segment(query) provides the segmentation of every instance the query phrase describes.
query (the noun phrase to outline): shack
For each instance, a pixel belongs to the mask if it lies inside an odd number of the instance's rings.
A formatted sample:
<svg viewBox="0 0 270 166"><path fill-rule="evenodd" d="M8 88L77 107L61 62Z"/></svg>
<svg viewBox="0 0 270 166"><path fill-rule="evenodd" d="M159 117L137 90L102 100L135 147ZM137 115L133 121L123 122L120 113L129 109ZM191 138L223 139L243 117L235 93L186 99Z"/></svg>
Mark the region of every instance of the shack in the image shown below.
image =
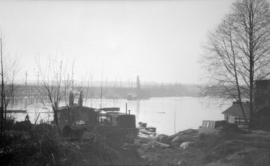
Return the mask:
<svg viewBox="0 0 270 166"><path fill-rule="evenodd" d="M252 128L266 130L270 131L270 80L256 80L255 85L255 91L253 107L254 109L253 120L254 120L252 125L254 127ZM244 116L242 110L240 106L240 103L241 102L237 101L232 103L234 104L231 106L223 112L224 116L224 120L225 120L229 123L237 124L239 128L240 127L247 127L247 126L250 121L250 103L248 102L242 102L242 104L247 120L247 124L245 121Z"/></svg>
<svg viewBox="0 0 270 166"><path fill-rule="evenodd" d="M135 115L130 114L130 111L125 113L120 112L120 107L108 107L97 109L89 107L83 106L82 92L76 105L74 102L75 97L73 93L70 93L70 101L68 106L64 106L59 108L57 112L58 123L61 130L66 131L85 129L90 130L94 129L95 131L104 136L104 137L112 142L112 145L119 145L125 142L133 142L138 133L136 126L136 120Z"/></svg>
<svg viewBox="0 0 270 166"><path fill-rule="evenodd" d="M224 115L224 120L227 122L231 124L235 124L239 127L242 128L246 128L250 119L250 111L249 102L242 102L242 104L245 115L244 115L242 110L241 107L241 103L238 101L234 101L236 102L233 102L232 106L231 106L223 112L222 112Z"/></svg>
<svg viewBox="0 0 270 166"><path fill-rule="evenodd" d="M107 108L103 108L99 109L99 124L97 127L97 131L106 138L111 141L113 146L122 144L124 142L133 142L136 137L138 134L138 130L136 127L136 120L135 115L133 115L129 113L124 113L120 112L120 108L114 107L105 107Z"/></svg>
<svg viewBox="0 0 270 166"><path fill-rule="evenodd" d="M58 123L61 130L66 126L83 125L89 126L93 126L97 125L99 121L98 118L98 114L97 109L89 107L83 106L83 96L81 91L79 94L78 104L75 104L74 101L74 96L73 92L70 92L69 101L69 105L61 107L58 108L57 113Z"/></svg>
<svg viewBox="0 0 270 166"><path fill-rule="evenodd" d="M122 128L136 128L136 120L135 115L125 113L121 113L120 110L120 108L116 107L106 107L108 108L103 108L99 109L99 121L101 125L114 126Z"/></svg>
<svg viewBox="0 0 270 166"><path fill-rule="evenodd" d="M73 106L68 106L60 107L57 112L58 117L58 121L60 129L62 129L66 126L82 125L93 126L97 125L98 123L98 114L94 108L77 105L71 105Z"/></svg>

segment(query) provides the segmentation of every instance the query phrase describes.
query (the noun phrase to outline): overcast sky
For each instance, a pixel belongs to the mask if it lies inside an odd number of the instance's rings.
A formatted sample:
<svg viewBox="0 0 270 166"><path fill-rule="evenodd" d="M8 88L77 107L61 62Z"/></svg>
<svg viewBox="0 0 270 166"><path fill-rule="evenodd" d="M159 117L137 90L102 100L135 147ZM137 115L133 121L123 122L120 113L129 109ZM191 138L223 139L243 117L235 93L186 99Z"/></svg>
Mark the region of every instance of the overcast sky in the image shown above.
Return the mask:
<svg viewBox="0 0 270 166"><path fill-rule="evenodd" d="M17 60L19 71L18 78L23 80L26 71L28 71L29 80L36 79L37 67L37 61L44 63L48 61L48 57L57 57L58 60L62 60L70 66L75 60L75 79L80 80L85 80L91 76L93 80L103 80L120 81L135 80L138 74L142 81L167 82L192 83L201 83L201 67L199 63L200 57L203 53L203 45L207 38L208 32L213 31L225 15L229 12L233 0L210 0L148 1L144 2L124 1L105 1L101 2L93 1L59 1L55 2L43 1L36 2L30 1L16 2L0 1L0 26L4 39L6 61L12 58Z"/></svg>

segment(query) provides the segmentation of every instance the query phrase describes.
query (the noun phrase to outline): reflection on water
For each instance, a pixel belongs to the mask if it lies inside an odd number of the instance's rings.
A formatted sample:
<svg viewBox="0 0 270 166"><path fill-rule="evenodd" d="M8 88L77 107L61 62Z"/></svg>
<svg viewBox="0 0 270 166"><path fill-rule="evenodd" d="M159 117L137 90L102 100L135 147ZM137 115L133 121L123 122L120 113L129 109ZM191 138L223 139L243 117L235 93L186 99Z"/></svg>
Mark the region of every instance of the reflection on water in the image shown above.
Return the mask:
<svg viewBox="0 0 270 166"><path fill-rule="evenodd" d="M136 103L136 114L135 112L136 117L139 117L140 115L140 100L137 100Z"/></svg>
<svg viewBox="0 0 270 166"><path fill-rule="evenodd" d="M137 100L130 101L123 99L102 99L102 107L120 107L120 111L124 113L126 108L125 107L126 103L131 113L136 115L136 122L146 122L150 126L157 127L157 133L172 134L178 131L184 130L190 128L198 128L201 124L203 120L219 120L223 119L223 115L220 113L224 110L231 104L227 102L223 102L223 105L220 106L221 100L215 99L211 99L203 97L168 97L164 98L153 98L146 100ZM38 123L40 120L47 121L51 121L53 117L49 103L44 106L43 104L33 104L26 107L31 121L34 123L39 115ZM99 108L101 103L100 104L100 99L89 99L84 101L84 105L91 107ZM26 114L13 114L17 120L24 120Z"/></svg>

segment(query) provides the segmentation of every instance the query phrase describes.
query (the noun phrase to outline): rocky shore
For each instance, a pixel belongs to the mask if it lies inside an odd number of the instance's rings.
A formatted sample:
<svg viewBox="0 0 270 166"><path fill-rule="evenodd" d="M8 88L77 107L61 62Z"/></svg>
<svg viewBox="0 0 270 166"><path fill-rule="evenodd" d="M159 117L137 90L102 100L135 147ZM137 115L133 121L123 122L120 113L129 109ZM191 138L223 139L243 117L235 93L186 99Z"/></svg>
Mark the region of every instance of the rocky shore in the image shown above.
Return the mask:
<svg viewBox="0 0 270 166"><path fill-rule="evenodd" d="M70 137L60 135L52 125L44 124L34 125L27 122L10 124L9 129L0 138L0 159L1 165L13 166L18 165L37 166L41 165L52 166L120 166L128 165L137 166L250 166L270 166L270 133L263 131L242 131L236 128L229 128L221 129L217 132L209 134L205 134L193 129L182 131L170 136L164 135L160 135L153 137L137 137L133 142L125 142L118 138L119 134L110 133L111 135L104 136L95 131L77 131Z"/></svg>
<svg viewBox="0 0 270 166"><path fill-rule="evenodd" d="M270 133L263 131L252 131L246 132L236 129L232 130L225 129L215 133L209 134L199 134L198 130L189 129L170 136L160 135L155 138L139 138L136 142L140 156L147 161L149 165L154 166L224 166L270 166Z"/></svg>

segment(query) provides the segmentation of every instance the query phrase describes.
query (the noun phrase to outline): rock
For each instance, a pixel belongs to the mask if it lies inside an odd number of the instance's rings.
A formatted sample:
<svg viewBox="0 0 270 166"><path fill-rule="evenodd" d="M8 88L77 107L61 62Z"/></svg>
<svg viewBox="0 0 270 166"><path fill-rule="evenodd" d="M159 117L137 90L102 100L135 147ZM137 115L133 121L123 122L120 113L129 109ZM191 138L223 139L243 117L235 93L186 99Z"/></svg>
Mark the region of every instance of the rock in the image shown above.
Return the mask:
<svg viewBox="0 0 270 166"><path fill-rule="evenodd" d="M180 136L175 136L172 140L171 142L174 143L174 142L178 142L180 140Z"/></svg>
<svg viewBox="0 0 270 166"><path fill-rule="evenodd" d="M183 160L179 160L176 165L179 166L186 166L187 165L185 161Z"/></svg>
<svg viewBox="0 0 270 166"><path fill-rule="evenodd" d="M157 141L162 143L169 144L170 142L169 136L168 136L164 134L159 134L161 135L158 135L156 139Z"/></svg>
<svg viewBox="0 0 270 166"><path fill-rule="evenodd" d="M168 144L162 143L154 140L145 144L142 144L141 147L145 150L157 148L168 148L171 146Z"/></svg>
<svg viewBox="0 0 270 166"><path fill-rule="evenodd" d="M188 148L192 143L193 142L186 141L188 142L184 142L180 144L180 148L184 150Z"/></svg>
<svg viewBox="0 0 270 166"><path fill-rule="evenodd" d="M186 129L188 130L181 131L173 135L173 137L178 136L193 136L198 135L198 130L192 129Z"/></svg>
<svg viewBox="0 0 270 166"><path fill-rule="evenodd" d="M163 143L156 141L155 142L156 146L162 147L163 148L167 148L171 146L168 144Z"/></svg>
<svg viewBox="0 0 270 166"><path fill-rule="evenodd" d="M198 135L198 130L192 129L187 129L189 130L185 130L177 133L171 136L170 135L168 139L171 140L171 144L174 145L179 146L180 143L187 141L194 141L198 138L199 134Z"/></svg>
<svg viewBox="0 0 270 166"><path fill-rule="evenodd" d="M188 129L183 131L180 133L187 134L198 134L198 130L192 129Z"/></svg>
<svg viewBox="0 0 270 166"><path fill-rule="evenodd" d="M90 132L83 132L81 139L85 141L89 141L90 140L91 141L95 139L96 135Z"/></svg>
<svg viewBox="0 0 270 166"><path fill-rule="evenodd" d="M128 143L124 143L121 147L121 149L125 150L136 149L137 147L137 145Z"/></svg>
<svg viewBox="0 0 270 166"><path fill-rule="evenodd" d="M175 146L179 146L179 144L180 144L185 141L180 137L182 136L175 136L171 141L171 145Z"/></svg>

